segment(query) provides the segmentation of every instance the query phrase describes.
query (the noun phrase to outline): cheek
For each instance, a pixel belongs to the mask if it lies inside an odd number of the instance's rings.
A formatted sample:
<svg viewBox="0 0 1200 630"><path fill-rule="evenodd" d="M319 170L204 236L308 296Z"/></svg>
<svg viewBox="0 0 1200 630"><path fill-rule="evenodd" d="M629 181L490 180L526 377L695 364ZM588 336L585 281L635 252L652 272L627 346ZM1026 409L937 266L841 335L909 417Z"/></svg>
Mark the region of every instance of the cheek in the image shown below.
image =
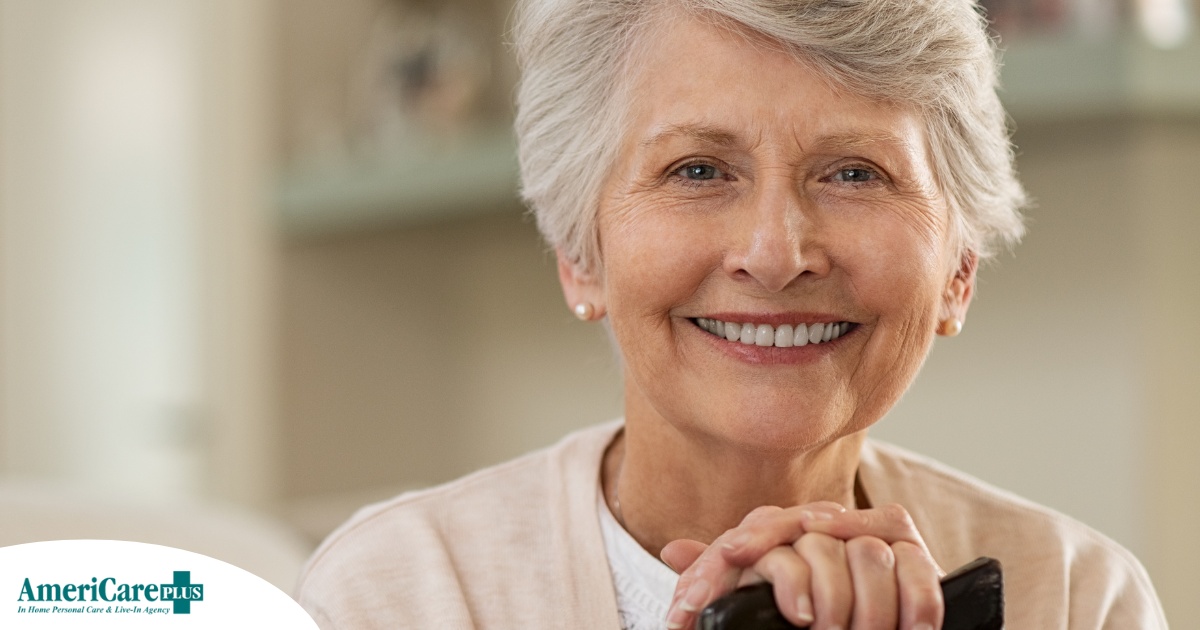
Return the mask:
<svg viewBox="0 0 1200 630"><path fill-rule="evenodd" d="M905 312L924 312L936 308L943 284L947 246L944 233L944 216L935 208L920 204L895 203L860 215L850 224L843 226L839 233L846 235L841 262L848 268L862 302L883 315Z"/></svg>
<svg viewBox="0 0 1200 630"><path fill-rule="evenodd" d="M940 300L947 278L945 272L946 248L942 234L926 227L937 223L929 221L914 222L894 215L886 220L870 221L846 231L854 237L846 245L844 263L857 301L877 317L871 326L865 360L876 369L865 372L894 378L896 387L905 388L918 371L932 343Z"/></svg>
<svg viewBox="0 0 1200 630"><path fill-rule="evenodd" d="M857 267L857 272L852 269L851 276L859 279L854 286L860 290L860 299L872 310L885 315L914 310L924 310L934 303L937 293L937 271L939 266L937 257L922 255L921 249L899 245L892 240L884 238L864 238L860 245L871 253L859 256L857 262L847 264Z"/></svg>
<svg viewBox="0 0 1200 630"><path fill-rule="evenodd" d="M665 320L670 309L694 295L713 267L713 260L719 260L717 246L701 221L678 216L677 211L650 203L616 207L600 223L602 252L606 271L608 309L615 328L623 318L657 318Z"/></svg>

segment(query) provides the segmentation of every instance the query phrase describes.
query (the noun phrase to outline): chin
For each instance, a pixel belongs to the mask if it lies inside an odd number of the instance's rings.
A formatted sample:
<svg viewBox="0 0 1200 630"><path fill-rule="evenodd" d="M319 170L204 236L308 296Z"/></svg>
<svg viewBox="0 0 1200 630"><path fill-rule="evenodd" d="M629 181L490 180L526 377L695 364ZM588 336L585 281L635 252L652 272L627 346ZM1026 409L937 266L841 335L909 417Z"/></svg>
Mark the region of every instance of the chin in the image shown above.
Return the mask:
<svg viewBox="0 0 1200 630"><path fill-rule="evenodd" d="M708 432L718 439L740 448L766 454L793 454L809 450L830 442L851 432L847 428L847 423L841 420L845 416L835 410L816 411L811 409L799 412L793 407L759 404L744 404L718 414L706 414Z"/></svg>

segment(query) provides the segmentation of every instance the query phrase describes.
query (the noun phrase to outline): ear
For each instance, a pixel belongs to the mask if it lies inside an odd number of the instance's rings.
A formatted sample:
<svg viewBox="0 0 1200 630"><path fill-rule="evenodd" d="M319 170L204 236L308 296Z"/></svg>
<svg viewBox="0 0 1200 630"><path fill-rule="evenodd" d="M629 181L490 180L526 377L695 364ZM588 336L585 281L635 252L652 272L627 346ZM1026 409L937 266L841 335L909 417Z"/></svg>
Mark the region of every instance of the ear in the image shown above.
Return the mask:
<svg viewBox="0 0 1200 630"><path fill-rule="evenodd" d="M604 298L603 283L597 274L583 271L579 265L565 256L561 249L556 248L556 253L558 272L560 282L568 308L573 312L576 306L583 303L590 304L594 310L592 319L599 319L604 316L606 309Z"/></svg>
<svg viewBox="0 0 1200 630"><path fill-rule="evenodd" d="M962 256L956 269L950 278L943 294L939 315L939 334L943 329L944 323L956 319L960 324L965 322L966 314L973 296L979 259L978 255L973 251L966 251Z"/></svg>

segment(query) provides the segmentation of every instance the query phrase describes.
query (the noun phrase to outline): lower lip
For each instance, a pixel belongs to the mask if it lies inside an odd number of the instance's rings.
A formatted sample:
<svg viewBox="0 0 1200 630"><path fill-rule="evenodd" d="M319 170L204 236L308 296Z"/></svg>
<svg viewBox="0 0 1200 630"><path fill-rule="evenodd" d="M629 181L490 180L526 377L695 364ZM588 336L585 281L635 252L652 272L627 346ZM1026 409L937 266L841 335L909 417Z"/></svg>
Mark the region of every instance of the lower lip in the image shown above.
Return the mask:
<svg viewBox="0 0 1200 630"><path fill-rule="evenodd" d="M760 346L753 344L744 344L739 341L731 341L723 337L719 337L702 329L693 321L689 319L684 321L698 334L703 336L717 350L731 357L746 363L758 365L797 365L816 361L839 348L843 340L856 332L858 325L852 325L848 331L836 339L830 341L786 348L771 346Z"/></svg>

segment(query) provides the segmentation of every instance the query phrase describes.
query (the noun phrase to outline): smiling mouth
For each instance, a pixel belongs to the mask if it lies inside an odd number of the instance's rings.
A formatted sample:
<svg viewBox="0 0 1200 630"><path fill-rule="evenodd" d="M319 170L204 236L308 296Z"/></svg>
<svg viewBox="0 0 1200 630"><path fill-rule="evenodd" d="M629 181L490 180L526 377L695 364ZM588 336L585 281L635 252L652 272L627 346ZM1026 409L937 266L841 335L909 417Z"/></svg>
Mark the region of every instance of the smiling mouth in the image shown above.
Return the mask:
<svg viewBox="0 0 1200 630"><path fill-rule="evenodd" d="M857 325L852 322L836 322L772 326L767 324L740 323L728 322L705 318L692 318L691 321L703 330L715 336L724 338L729 341L753 346L788 348L828 342L843 336Z"/></svg>

